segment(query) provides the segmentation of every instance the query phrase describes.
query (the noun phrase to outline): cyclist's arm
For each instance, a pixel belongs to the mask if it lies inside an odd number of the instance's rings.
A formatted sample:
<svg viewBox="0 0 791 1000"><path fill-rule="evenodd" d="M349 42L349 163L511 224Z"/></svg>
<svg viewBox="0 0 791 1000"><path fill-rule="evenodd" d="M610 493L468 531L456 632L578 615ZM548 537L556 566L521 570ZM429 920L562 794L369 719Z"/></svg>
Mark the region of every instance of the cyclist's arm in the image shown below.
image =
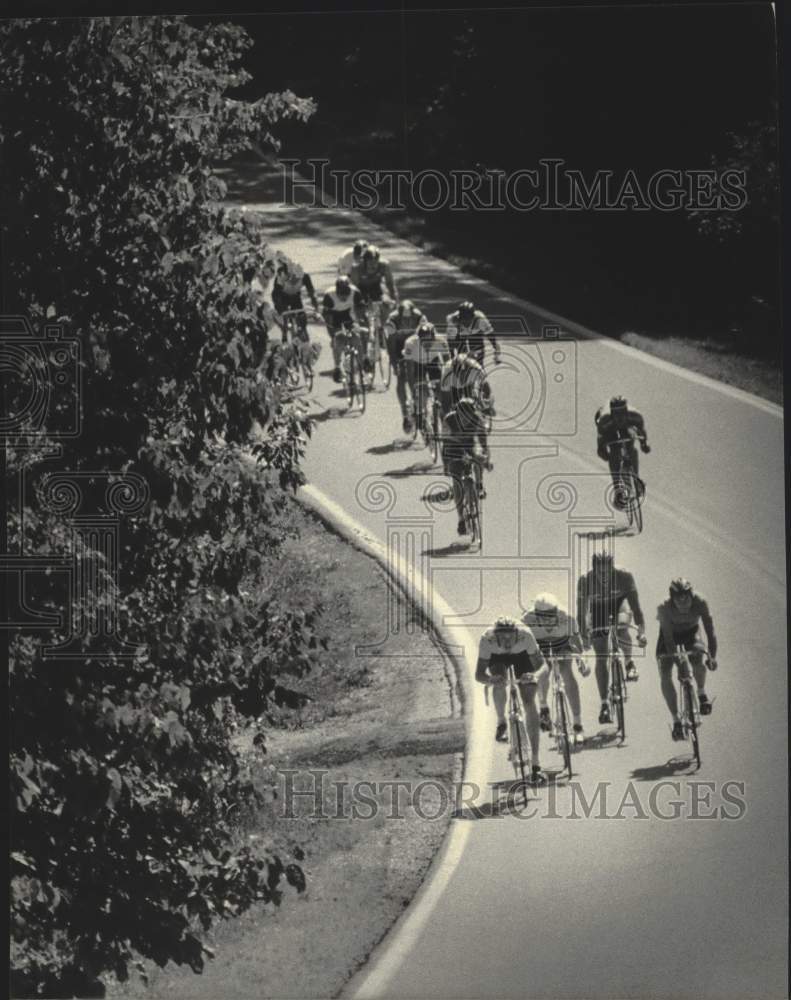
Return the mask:
<svg viewBox="0 0 791 1000"><path fill-rule="evenodd" d="M395 300L397 298L397 294L391 269L389 263L385 262L382 262L382 275L384 278L387 290L391 298Z"/></svg>
<svg viewBox="0 0 791 1000"><path fill-rule="evenodd" d="M640 632L644 631L645 623L644 616L639 601L638 592L632 576L628 573L628 588L626 591L625 596L631 610L635 624Z"/></svg>
<svg viewBox="0 0 791 1000"><path fill-rule="evenodd" d="M536 680L538 680L549 673L549 668L540 649L536 643L536 651L529 654L532 671Z"/></svg>
<svg viewBox="0 0 791 1000"><path fill-rule="evenodd" d="M479 656L476 666L475 680L480 683L486 683L489 679L488 669L489 665L489 659L484 659Z"/></svg>
<svg viewBox="0 0 791 1000"><path fill-rule="evenodd" d="M334 304L332 298L328 292L323 296L322 303L322 315L326 324L330 326L330 319L331 315L334 310Z"/></svg>
<svg viewBox="0 0 791 1000"><path fill-rule="evenodd" d="M494 329L488 318L482 315L479 324L479 331L482 336L486 336L489 340L494 351L498 352L499 348L498 347Z"/></svg>
<svg viewBox="0 0 791 1000"><path fill-rule="evenodd" d="M352 300L352 310L353 318L356 322L361 323L363 322L364 305L362 295L359 289L355 289Z"/></svg>
<svg viewBox="0 0 791 1000"><path fill-rule="evenodd" d="M303 276L302 283L303 286L307 292L313 306L316 307L317 301L315 290L312 280L309 274L306 271Z"/></svg>
<svg viewBox="0 0 791 1000"><path fill-rule="evenodd" d="M712 659L716 659L718 644L716 635L714 630L713 619L706 601L699 597L700 603L700 614L706 635L710 655Z"/></svg>
<svg viewBox="0 0 791 1000"><path fill-rule="evenodd" d="M675 641L673 632L671 615L668 608L664 605L660 605L657 610L657 620L659 621L661 634L663 638L664 648L667 653L672 653L675 648Z"/></svg>

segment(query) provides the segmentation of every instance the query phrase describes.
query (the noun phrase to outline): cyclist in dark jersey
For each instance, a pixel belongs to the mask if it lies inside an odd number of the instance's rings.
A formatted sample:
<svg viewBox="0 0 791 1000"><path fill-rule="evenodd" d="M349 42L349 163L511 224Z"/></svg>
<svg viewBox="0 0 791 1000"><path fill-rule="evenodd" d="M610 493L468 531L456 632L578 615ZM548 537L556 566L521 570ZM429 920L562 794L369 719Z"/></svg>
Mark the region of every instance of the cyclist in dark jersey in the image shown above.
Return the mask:
<svg viewBox="0 0 791 1000"><path fill-rule="evenodd" d="M457 406L446 414L443 442L443 461L448 472L452 478L454 499L458 515L458 535L466 535L469 529L464 518L463 495L463 475L465 471L466 455L471 457L479 471L482 465L489 466L489 453L486 428L475 402L471 399L461 399ZM478 478L479 492L483 495L480 476Z"/></svg>
<svg viewBox="0 0 791 1000"><path fill-rule="evenodd" d="M637 627L637 643L645 647L645 623L634 578L630 572L614 566L612 554L596 552L593 557L593 569L579 577L577 589L577 618L585 647L592 645L596 658L596 676L601 702L599 722L605 724L611 723L608 695L610 681L608 651L610 618L615 617L619 645L624 654L631 645L628 629L631 617ZM631 681L639 679L635 662L630 658L626 665L626 680Z"/></svg>
<svg viewBox="0 0 791 1000"><path fill-rule="evenodd" d="M403 359L404 347L405 343L415 332L418 326L425 318L421 310L417 308L411 300L405 299L400 302L399 306L388 315L385 325L386 343L391 365L396 375L396 394L401 409L404 433L409 434L412 429L411 410L407 395L407 366Z"/></svg>

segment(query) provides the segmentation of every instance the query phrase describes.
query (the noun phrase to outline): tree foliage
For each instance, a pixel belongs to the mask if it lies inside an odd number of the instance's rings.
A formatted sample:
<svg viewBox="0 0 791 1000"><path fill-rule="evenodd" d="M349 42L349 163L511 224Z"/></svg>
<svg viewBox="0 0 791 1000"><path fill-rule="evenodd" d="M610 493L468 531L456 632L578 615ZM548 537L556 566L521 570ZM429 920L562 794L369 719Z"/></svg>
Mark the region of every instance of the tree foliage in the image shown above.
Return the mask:
<svg viewBox="0 0 791 1000"><path fill-rule="evenodd" d="M299 462L310 423L282 387L279 339L268 336L271 318L250 280L276 258L255 215L223 207L224 187L211 166L260 141L276 141L271 131L284 119L305 120L314 104L285 91L249 103L230 96L248 77L237 68L249 40L235 25L192 26L180 17L7 21L0 31L0 62L7 85L2 139L6 311L29 316L35 330L52 321L80 344L82 432L62 445L56 464L46 453L74 402L53 392L46 424L49 435L20 434L8 453L10 479L22 472L31 483L24 512L9 510L9 543L31 553L70 554L72 542L61 509L47 501L44 475L54 469L98 475L75 480L86 495L133 472L147 485L149 503L122 522L119 587L105 552L89 549L125 639L143 647L133 660L105 655L87 632L79 660L44 657L39 636L20 634L11 643L12 985L15 995L101 994L100 976L111 971L123 980L137 958L202 967L206 950L200 935L218 918L241 912L257 899L279 903L284 882L303 888L303 872L272 845L266 853L238 844L228 813L250 790L234 737L239 725L258 726L272 704L294 702L292 679L310 668L322 647L314 599L261 589L259 576L289 533L288 492L301 481ZM26 596L37 608L57 607L63 597L52 576L37 575ZM91 593L74 596L74 615L90 612Z"/></svg>

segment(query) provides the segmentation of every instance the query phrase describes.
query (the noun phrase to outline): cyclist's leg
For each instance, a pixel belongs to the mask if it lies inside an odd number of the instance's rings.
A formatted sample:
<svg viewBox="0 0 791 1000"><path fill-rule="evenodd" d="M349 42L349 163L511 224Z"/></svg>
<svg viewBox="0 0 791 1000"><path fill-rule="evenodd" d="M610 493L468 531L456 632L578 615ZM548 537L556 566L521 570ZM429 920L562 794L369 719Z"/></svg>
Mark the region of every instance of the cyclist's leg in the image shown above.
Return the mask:
<svg viewBox="0 0 791 1000"><path fill-rule="evenodd" d="M661 691L674 723L680 722L678 697L678 692L673 677L673 669L676 659L674 655L666 650L663 635L660 631L656 647L656 657L660 678Z"/></svg>
<svg viewBox="0 0 791 1000"><path fill-rule="evenodd" d="M607 631L602 629L591 635L591 641L595 657L595 675L600 698L603 704L607 704L609 700L609 666L608 655L609 637Z"/></svg>
<svg viewBox="0 0 791 1000"><path fill-rule="evenodd" d="M574 724L580 724L581 720L581 702L579 686L572 669L573 659L571 656L563 656L559 661L559 667L571 708Z"/></svg>
<svg viewBox="0 0 791 1000"><path fill-rule="evenodd" d="M705 689L707 670L705 659L707 648L697 628L694 632L684 638L683 644L688 653L699 697L702 695L707 700Z"/></svg>
<svg viewBox="0 0 791 1000"><path fill-rule="evenodd" d="M621 486L620 471L620 459L617 451L613 448L611 448L608 455L608 462L611 475L614 486L617 490Z"/></svg>
<svg viewBox="0 0 791 1000"><path fill-rule="evenodd" d="M492 698L496 713L498 725L505 723L506 713L506 703L507 697L506 686L503 684L496 684L492 686Z"/></svg>
<svg viewBox="0 0 791 1000"><path fill-rule="evenodd" d="M528 684L520 681L519 686L525 708L526 718L526 725L532 753L532 761L533 767L539 766L540 738L540 724L539 713L536 701L536 684Z"/></svg>
<svg viewBox="0 0 791 1000"><path fill-rule="evenodd" d="M464 472L464 464L459 460L451 457L448 461L449 473L451 477L454 500L458 516L459 528L461 528L464 518L463 476Z"/></svg>
<svg viewBox="0 0 791 1000"><path fill-rule="evenodd" d="M616 631L619 647L625 658L627 674L632 670L636 673L637 668L632 657L632 652L634 647L629 630L633 622L633 616L627 600L625 599L620 602L617 613L617 622Z"/></svg>

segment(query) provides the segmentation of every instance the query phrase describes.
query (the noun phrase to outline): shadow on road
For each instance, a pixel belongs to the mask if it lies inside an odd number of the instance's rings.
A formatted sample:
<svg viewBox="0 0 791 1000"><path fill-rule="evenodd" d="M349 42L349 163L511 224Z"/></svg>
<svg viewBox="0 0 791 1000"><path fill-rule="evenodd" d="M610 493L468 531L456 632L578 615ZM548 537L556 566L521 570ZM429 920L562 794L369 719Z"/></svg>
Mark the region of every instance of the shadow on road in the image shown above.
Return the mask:
<svg viewBox="0 0 791 1000"><path fill-rule="evenodd" d="M365 450L367 454L379 455L390 454L396 452L409 450L414 442L410 439L395 439L389 444L373 446Z"/></svg>
<svg viewBox="0 0 791 1000"><path fill-rule="evenodd" d="M602 731L586 738L581 748L586 751L591 750L602 750L622 745L617 732Z"/></svg>
<svg viewBox="0 0 791 1000"><path fill-rule="evenodd" d="M694 759L690 756L670 758L666 763L643 768L639 768L632 771L630 777L638 781L656 781L695 769Z"/></svg>
<svg viewBox="0 0 791 1000"><path fill-rule="evenodd" d="M405 478L415 475L429 475L435 473L436 469L433 463L425 462L417 462L400 469L384 471L381 475L392 478Z"/></svg>

